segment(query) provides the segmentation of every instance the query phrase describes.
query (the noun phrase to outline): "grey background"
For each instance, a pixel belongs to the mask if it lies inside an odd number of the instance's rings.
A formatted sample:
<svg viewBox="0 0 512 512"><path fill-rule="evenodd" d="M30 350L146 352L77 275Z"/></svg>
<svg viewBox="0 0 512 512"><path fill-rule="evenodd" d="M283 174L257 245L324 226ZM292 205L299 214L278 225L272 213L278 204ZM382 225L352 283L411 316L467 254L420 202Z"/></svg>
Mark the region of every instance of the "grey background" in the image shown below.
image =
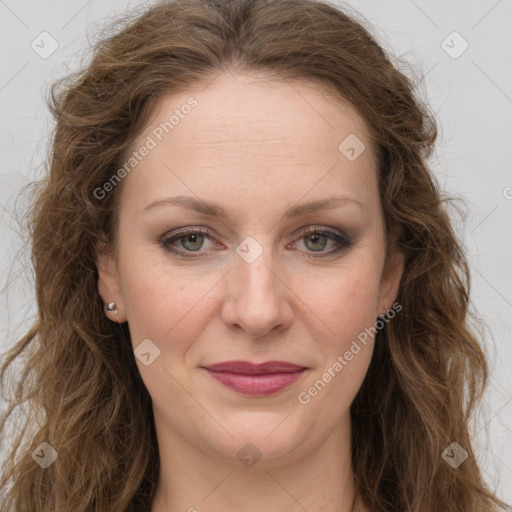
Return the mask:
<svg viewBox="0 0 512 512"><path fill-rule="evenodd" d="M424 72L425 80L418 83L418 88L437 114L441 129L437 151L432 160L432 166L443 188L466 201L469 215L465 223L456 220L456 226L464 241L471 265L473 306L489 325L486 343L491 369L490 385L480 412L474 419L480 460L488 483L505 500L512 504L512 398L512 344L510 338L512 327L512 239L511 235L512 213L512 51L512 0L474 0L470 1L418 0L362 0L345 3L363 14L375 28L374 32L384 46L411 63L416 73ZM0 46L1 50L0 87L1 124L0 151L0 266L2 275L0 301L0 352L4 351L28 328L36 313L32 273L23 233L17 220L24 221L20 189L41 175L52 123L44 99L52 82L78 67L84 59L84 51L102 27L128 9L149 4L119 0L62 0L30 1L0 0ZM39 44L39 53L51 50L51 41L39 35L47 31L59 46L52 54L40 56L30 45ZM466 40L470 47L458 57Z"/></svg>

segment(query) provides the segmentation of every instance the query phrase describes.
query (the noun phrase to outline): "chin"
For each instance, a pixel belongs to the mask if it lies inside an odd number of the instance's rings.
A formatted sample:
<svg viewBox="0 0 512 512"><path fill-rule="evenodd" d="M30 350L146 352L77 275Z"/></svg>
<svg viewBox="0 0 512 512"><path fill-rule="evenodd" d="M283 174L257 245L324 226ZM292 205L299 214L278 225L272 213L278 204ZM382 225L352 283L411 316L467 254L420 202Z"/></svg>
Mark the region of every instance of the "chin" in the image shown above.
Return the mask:
<svg viewBox="0 0 512 512"><path fill-rule="evenodd" d="M301 432L294 428L292 416L287 417L288 411L278 415L270 414L264 415L266 419L262 420L261 413L254 413L254 418L250 418L250 414L241 416L238 421L228 424L222 424L229 433L222 429L223 435L219 437L218 432L212 433L212 441L214 445L214 450L221 453L224 458L232 460L234 455L242 464L250 467L257 464L260 468L273 466L277 463L286 463L298 457L305 447L304 440L311 437L310 432Z"/></svg>

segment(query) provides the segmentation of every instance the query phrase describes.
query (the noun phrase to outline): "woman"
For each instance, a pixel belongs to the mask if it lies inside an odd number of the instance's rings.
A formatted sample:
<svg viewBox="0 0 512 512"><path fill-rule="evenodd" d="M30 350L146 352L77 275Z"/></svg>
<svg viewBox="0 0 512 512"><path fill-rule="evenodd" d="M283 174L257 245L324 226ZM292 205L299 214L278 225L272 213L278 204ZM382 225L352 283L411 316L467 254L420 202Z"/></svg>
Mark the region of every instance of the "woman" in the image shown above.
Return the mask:
<svg viewBox="0 0 512 512"><path fill-rule="evenodd" d="M98 45L90 66L54 91L52 109L57 121L50 169L34 205L32 231L39 320L5 359L1 377L23 354L27 359L11 409L22 403L34 405L26 419L30 434L18 457L15 445L3 474L3 511L253 511L257 510L467 512L504 510L507 506L485 486L472 446L468 421L483 392L488 372L483 348L468 322L469 270L427 161L436 137L435 123L412 92L412 85L360 24L330 5L309 0L186 0L159 4Z"/></svg>

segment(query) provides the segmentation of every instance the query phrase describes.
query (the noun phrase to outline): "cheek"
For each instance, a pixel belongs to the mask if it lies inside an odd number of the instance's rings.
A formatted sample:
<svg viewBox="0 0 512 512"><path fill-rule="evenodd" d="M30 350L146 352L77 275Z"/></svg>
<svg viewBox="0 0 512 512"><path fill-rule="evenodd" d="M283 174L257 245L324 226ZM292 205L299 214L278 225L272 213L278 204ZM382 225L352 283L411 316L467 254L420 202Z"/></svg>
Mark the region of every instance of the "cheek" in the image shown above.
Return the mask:
<svg viewBox="0 0 512 512"><path fill-rule="evenodd" d="M133 257L124 261L122 289L132 345L137 357L137 347L147 346L150 339L149 350L158 355L153 359L153 354L149 365L144 364L143 360L136 357L136 363L147 390L156 404L166 404L170 395L184 408L190 406L180 389L179 382L185 382L187 378L187 367L186 362L195 340L199 339L210 316L208 294L218 280L211 277L193 278L188 274L174 270L171 275L168 266L158 263L149 263Z"/></svg>
<svg viewBox="0 0 512 512"><path fill-rule="evenodd" d="M378 302L379 283L379 276L376 268L360 265L348 265L335 271L331 271L321 278L311 279L304 279L296 293L307 308L323 323L330 346L334 338L336 345L344 345L356 337L361 331L375 323L376 319L376 306Z"/></svg>
<svg viewBox="0 0 512 512"><path fill-rule="evenodd" d="M319 357L320 364L299 391L298 401L308 414L316 420L319 430L337 421L347 411L360 388L369 367L373 351L375 316L375 306L377 299L378 288L376 281L378 277L369 271L365 276L347 273L326 279L321 287L316 289L317 293L304 294L304 301L314 313L316 327L311 332Z"/></svg>
<svg viewBox="0 0 512 512"><path fill-rule="evenodd" d="M120 272L123 277L122 282L122 292L133 345L137 346L140 341L147 338L151 339L159 348L167 350L171 347L175 351L180 350L180 341L188 339L195 329L197 324L191 320L215 283L214 277L192 277L189 273L181 272L176 268L171 274L169 265L161 262L153 262L142 253L140 257L134 255L125 259L120 266ZM164 342L172 339L172 345Z"/></svg>

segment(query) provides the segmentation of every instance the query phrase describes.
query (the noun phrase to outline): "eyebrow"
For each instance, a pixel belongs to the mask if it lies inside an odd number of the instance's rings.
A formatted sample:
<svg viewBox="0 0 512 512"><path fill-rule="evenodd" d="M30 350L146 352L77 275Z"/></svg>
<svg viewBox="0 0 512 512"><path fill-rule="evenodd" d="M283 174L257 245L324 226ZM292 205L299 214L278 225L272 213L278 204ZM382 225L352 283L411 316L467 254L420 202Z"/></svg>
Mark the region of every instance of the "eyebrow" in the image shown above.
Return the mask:
<svg viewBox="0 0 512 512"><path fill-rule="evenodd" d="M212 202L203 200L199 200L189 196L176 196L163 199L155 200L143 208L143 212L147 211L159 206L170 205L175 205L207 215L216 216L222 219L226 219L230 217L228 210L221 206ZM284 213L283 218L291 219L324 209L331 209L344 206L348 204L355 204L363 211L364 207L360 201L346 197L335 196L328 198L294 206L289 209Z"/></svg>

